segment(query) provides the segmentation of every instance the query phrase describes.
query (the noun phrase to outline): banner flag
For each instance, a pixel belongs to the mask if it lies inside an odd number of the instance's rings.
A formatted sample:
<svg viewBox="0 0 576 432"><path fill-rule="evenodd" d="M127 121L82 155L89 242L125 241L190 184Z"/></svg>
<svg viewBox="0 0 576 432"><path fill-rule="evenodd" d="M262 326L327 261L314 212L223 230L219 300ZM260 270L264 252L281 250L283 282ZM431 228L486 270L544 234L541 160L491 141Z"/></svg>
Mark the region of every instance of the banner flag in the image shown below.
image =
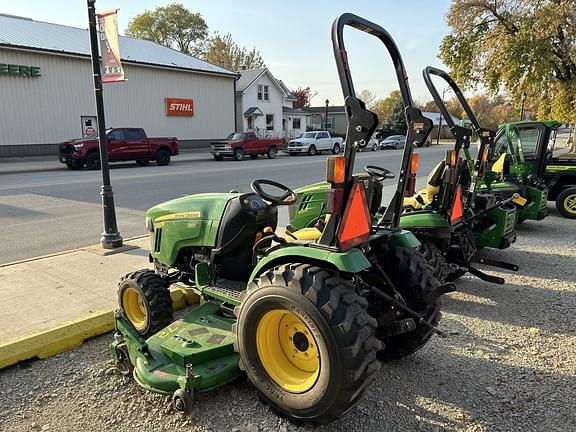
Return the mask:
<svg viewBox="0 0 576 432"><path fill-rule="evenodd" d="M120 82L126 80L121 63L120 55L118 31L117 9L97 14L100 36L100 47L102 63L102 83Z"/></svg>

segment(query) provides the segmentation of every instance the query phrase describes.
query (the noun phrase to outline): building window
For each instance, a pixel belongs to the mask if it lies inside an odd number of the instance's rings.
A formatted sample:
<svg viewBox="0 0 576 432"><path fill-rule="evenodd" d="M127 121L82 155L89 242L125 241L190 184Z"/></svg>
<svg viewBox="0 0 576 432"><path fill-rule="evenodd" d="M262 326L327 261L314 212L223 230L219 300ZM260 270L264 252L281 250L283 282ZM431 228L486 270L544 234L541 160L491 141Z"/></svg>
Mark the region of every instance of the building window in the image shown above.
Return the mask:
<svg viewBox="0 0 576 432"><path fill-rule="evenodd" d="M272 114L266 114L266 130L269 131L273 131L274 129L274 115Z"/></svg>
<svg viewBox="0 0 576 432"><path fill-rule="evenodd" d="M292 121L292 128L295 129L300 129L301 127L301 119L299 118L294 118Z"/></svg>
<svg viewBox="0 0 576 432"><path fill-rule="evenodd" d="M332 117L328 116L326 121L325 128L328 129L332 129L333 127L334 121L334 117Z"/></svg>
<svg viewBox="0 0 576 432"><path fill-rule="evenodd" d="M259 101L269 101L269 86L260 84L258 86L258 92L257 97Z"/></svg>

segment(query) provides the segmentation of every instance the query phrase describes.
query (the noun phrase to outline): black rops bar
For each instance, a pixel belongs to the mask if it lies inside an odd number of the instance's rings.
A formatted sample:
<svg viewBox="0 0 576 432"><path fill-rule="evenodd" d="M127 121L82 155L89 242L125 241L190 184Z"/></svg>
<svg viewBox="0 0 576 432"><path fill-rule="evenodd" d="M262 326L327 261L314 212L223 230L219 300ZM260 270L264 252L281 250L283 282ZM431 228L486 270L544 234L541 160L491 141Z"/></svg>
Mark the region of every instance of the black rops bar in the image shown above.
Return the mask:
<svg viewBox="0 0 576 432"><path fill-rule="evenodd" d="M397 188L393 198L379 224L384 226L398 227L413 149L413 145L421 146L432 129L431 121L422 115L420 111L414 107L407 76L400 52L393 39L385 29L374 23L350 13L339 15L334 22L332 28L332 38L334 54L345 102L346 112L348 123L345 145L346 166L346 180L351 179L354 167L355 151L355 145L366 145L377 126L377 116L366 109L364 103L357 99L351 75L343 37L344 26L349 26L372 35L381 40L387 48L393 62L401 95L405 107L405 114L408 127Z"/></svg>

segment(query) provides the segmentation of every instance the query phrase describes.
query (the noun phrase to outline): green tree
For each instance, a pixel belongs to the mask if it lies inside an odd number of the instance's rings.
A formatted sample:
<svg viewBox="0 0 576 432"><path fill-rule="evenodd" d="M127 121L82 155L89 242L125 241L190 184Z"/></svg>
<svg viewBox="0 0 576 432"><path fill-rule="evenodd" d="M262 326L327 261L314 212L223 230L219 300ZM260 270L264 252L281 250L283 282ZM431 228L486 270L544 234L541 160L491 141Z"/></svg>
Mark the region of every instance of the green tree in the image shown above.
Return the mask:
<svg viewBox="0 0 576 432"><path fill-rule="evenodd" d="M455 79L466 86L475 86L480 83L493 95L503 89L513 96L518 106L523 91L527 94L527 102L535 107L538 118L551 117L563 121L576 122L576 11L574 0L548 0L534 1L512 0L453 0L448 13L448 23L452 30L451 34L445 37L440 48L440 57L450 68Z"/></svg>
<svg viewBox="0 0 576 432"><path fill-rule="evenodd" d="M190 55L198 57L202 57L206 50L206 44L208 36L208 25L200 14L191 12L178 2L165 6L158 7L152 11L147 10L143 13L136 16L129 24L125 32L129 36L140 39L150 40L175 49Z"/></svg>
<svg viewBox="0 0 576 432"><path fill-rule="evenodd" d="M407 133L407 125L405 117L405 108L403 103L400 99L394 105L391 112L388 117L386 121L386 126L393 130L403 134Z"/></svg>
<svg viewBox="0 0 576 432"><path fill-rule="evenodd" d="M399 90L395 90L390 93L388 97L379 100L374 103L374 107L373 111L378 115L381 126L388 124L388 120L392 113L396 104L401 101L401 95Z"/></svg>
<svg viewBox="0 0 576 432"><path fill-rule="evenodd" d="M239 47L233 40L231 34L221 35L217 32L209 39L208 48L205 56L205 60L211 63L225 68L229 70L237 71L244 67L247 69L255 69L265 67L264 61L260 53L253 47L250 51L244 47Z"/></svg>

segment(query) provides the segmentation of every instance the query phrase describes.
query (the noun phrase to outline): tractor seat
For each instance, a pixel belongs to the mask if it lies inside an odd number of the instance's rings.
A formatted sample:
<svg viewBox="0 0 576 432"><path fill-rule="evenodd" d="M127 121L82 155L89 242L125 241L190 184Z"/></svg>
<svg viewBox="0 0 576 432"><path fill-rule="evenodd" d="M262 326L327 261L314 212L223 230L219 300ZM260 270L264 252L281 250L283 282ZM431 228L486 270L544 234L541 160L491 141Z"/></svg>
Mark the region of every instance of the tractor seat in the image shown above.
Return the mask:
<svg viewBox="0 0 576 432"><path fill-rule="evenodd" d="M493 164L491 168L491 171L497 174L501 178L507 178L510 174L510 166L512 162L512 155L507 153L503 153Z"/></svg>
<svg viewBox="0 0 576 432"><path fill-rule="evenodd" d="M441 160L428 175L426 188L419 191L413 196L404 198L403 205L406 208L417 210L431 204L435 196L439 193L445 169L445 161Z"/></svg>

